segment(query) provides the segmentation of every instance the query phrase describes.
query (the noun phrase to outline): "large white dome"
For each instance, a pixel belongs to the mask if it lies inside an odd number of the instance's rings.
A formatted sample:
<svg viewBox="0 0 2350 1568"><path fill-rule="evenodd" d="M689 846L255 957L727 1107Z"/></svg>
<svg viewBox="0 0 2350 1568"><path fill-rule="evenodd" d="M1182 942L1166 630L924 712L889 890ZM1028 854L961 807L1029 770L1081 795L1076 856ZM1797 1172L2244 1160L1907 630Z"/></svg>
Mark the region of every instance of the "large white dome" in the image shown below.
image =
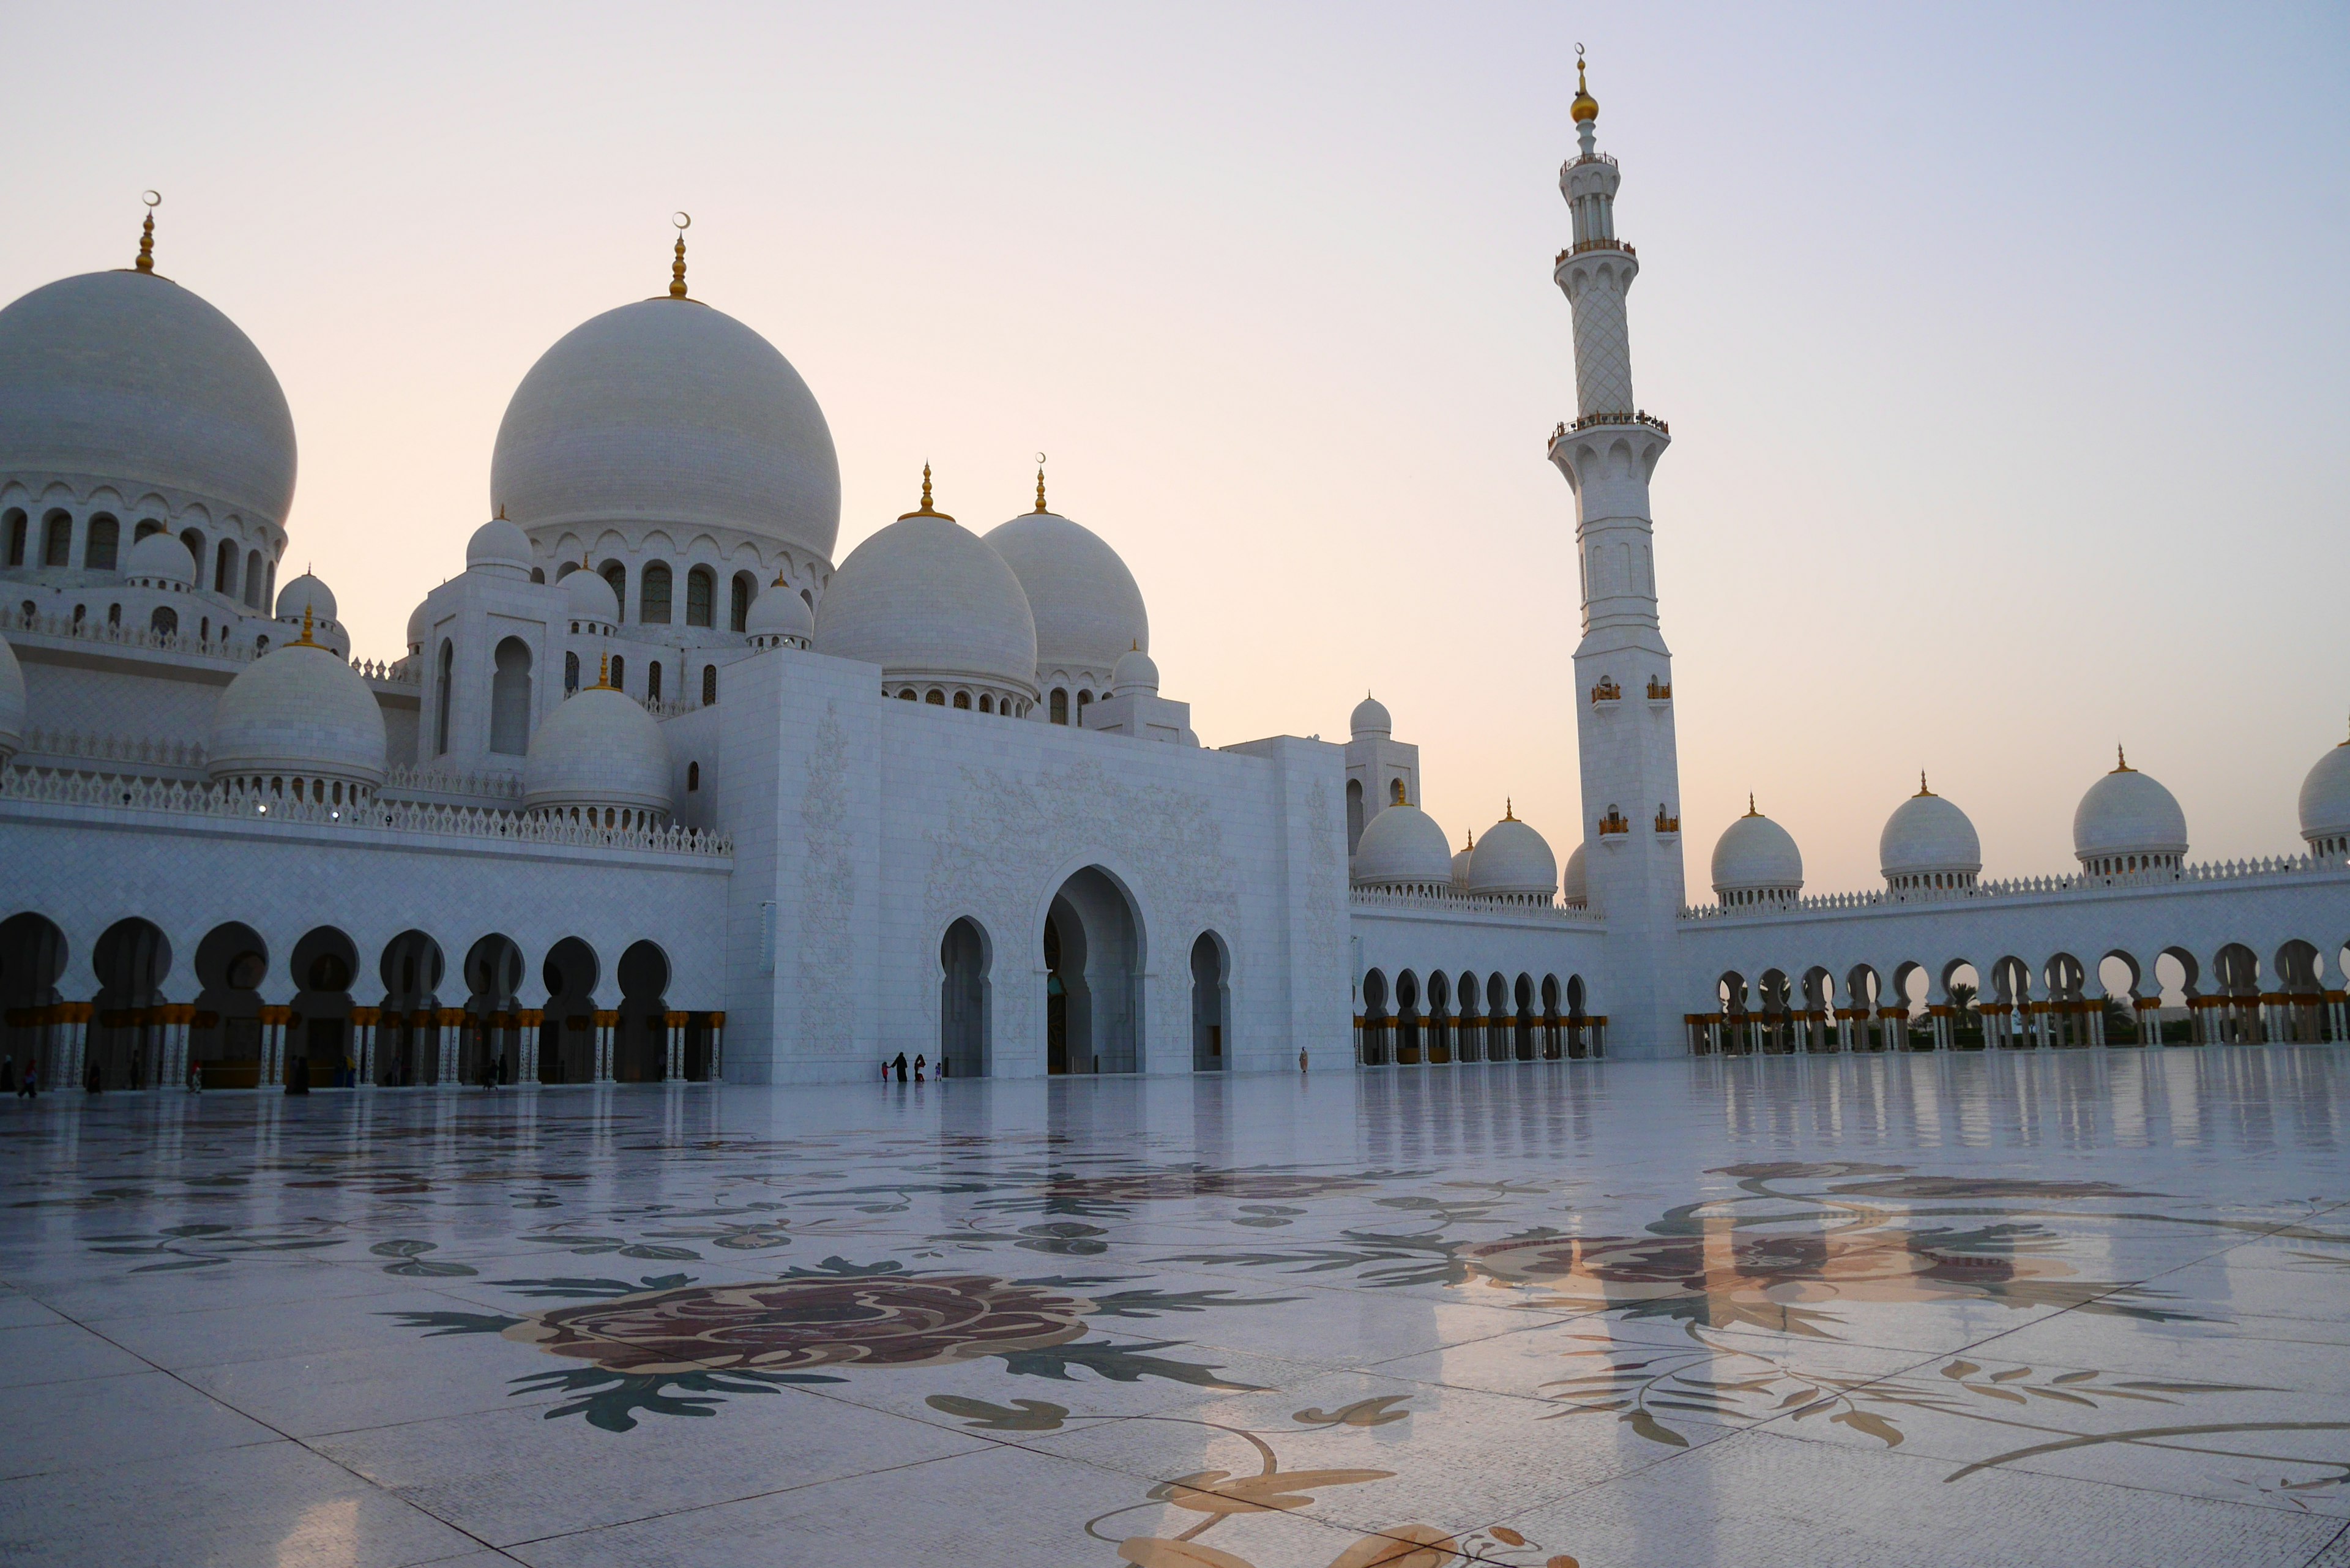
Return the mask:
<svg viewBox="0 0 2350 1568"><path fill-rule="evenodd" d="M1750 801L1750 813L1733 822L1719 838L1711 861L1711 881L1717 895L1726 902L1739 901L1738 895L1791 898L1799 892L1804 879L1801 855L1794 840L1783 827L1754 810Z"/></svg>
<svg viewBox="0 0 2350 1568"><path fill-rule="evenodd" d="M207 748L207 768L212 778L238 780L316 777L373 788L381 783L387 765L386 729L378 701L361 677L334 651L307 642L286 643L249 665L223 691L214 709Z"/></svg>
<svg viewBox="0 0 2350 1568"><path fill-rule="evenodd" d="M1364 828L1353 859L1352 878L1357 884L1367 886L1447 888L1451 880L1451 856L1447 836L1439 825L1419 807L1406 803L1383 808Z"/></svg>
<svg viewBox="0 0 2350 1568"><path fill-rule="evenodd" d="M671 768L666 740L659 724L642 706L622 691L602 685L583 690L556 705L531 737L524 766L525 809L561 814L577 810L650 811L664 817L671 811Z"/></svg>
<svg viewBox="0 0 2350 1568"><path fill-rule="evenodd" d="M2073 821L2076 854L2085 868L2104 872L2147 868L2126 864L2128 858L2174 865L2189 851L2187 830L2182 810L2170 792L2149 775L2128 767L2124 758L2118 767L2097 780L2083 795ZM2122 866L2109 864L2118 857L2126 859Z"/></svg>
<svg viewBox="0 0 2350 1568"><path fill-rule="evenodd" d="M1054 669L1108 673L1120 656L1136 648L1149 651L1149 629L1143 599L1135 579L1115 550L1090 530L1055 513L1034 512L1005 522L983 538L1008 565L1024 587L1035 622L1039 683Z"/></svg>
<svg viewBox="0 0 2350 1568"><path fill-rule="evenodd" d="M1512 815L1489 828L1485 838L1477 842L1471 859L1468 891L1477 896L1552 898L1558 884L1558 864L1551 847L1538 832Z"/></svg>
<svg viewBox="0 0 2350 1568"><path fill-rule="evenodd" d="M5 764L21 746L28 712L27 696L21 668L12 649L5 638L0 638L0 764Z"/></svg>
<svg viewBox="0 0 2350 1568"><path fill-rule="evenodd" d="M1888 882L1932 875L1970 879L1980 872L1981 860L1979 836L1964 812L1951 802L1925 789L1922 778L1920 793L1903 802L1889 816L1880 835L1880 870Z"/></svg>
<svg viewBox="0 0 2350 1568"><path fill-rule="evenodd" d="M987 543L928 505L927 481L924 510L905 515L860 544L837 569L817 607L815 646L818 652L879 665L892 682L979 680L1035 697L1036 636L1034 619L1019 578Z"/></svg>
<svg viewBox="0 0 2350 1568"><path fill-rule="evenodd" d="M491 477L492 504L546 545L547 532L562 526L655 524L734 529L829 561L837 535L840 488L835 446L821 409L798 373L764 337L737 320L696 301L663 297L625 306L593 317L557 341L529 370L509 402L496 439Z"/></svg>
<svg viewBox="0 0 2350 1568"><path fill-rule="evenodd" d="M127 487L151 485L196 495L254 518L281 524L292 500L296 469L295 431L283 390L259 350L231 320L199 296L158 275L125 270L70 276L34 290L0 311L0 474L88 476Z"/></svg>
<svg viewBox="0 0 2350 1568"><path fill-rule="evenodd" d="M2341 855L2345 840L2350 840L2350 741L2329 749L2308 773L2300 792L2298 805L2301 833L2318 853Z"/></svg>

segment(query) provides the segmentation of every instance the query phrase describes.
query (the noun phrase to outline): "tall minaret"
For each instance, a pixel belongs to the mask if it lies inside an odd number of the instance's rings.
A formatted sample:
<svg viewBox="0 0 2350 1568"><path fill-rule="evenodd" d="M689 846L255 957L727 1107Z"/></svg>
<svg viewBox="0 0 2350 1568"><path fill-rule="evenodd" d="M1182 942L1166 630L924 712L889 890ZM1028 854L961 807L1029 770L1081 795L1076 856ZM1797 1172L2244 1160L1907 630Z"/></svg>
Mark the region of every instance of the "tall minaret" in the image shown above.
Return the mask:
<svg viewBox="0 0 2350 1568"><path fill-rule="evenodd" d="M1667 425L1638 410L1632 385L1625 296L1639 269L1634 248L1617 238L1612 207L1621 179L1616 160L1596 150L1596 103L1588 91L1578 57L1578 91L1573 106L1581 151L1562 167L1560 184L1573 218L1573 243L1557 256L1554 277L1573 306L1578 417L1555 432L1548 452L1576 495L1583 632L1575 658L1586 868L1592 909L1607 917L1609 962L1597 1006L1609 1015L1609 1054L1627 1056L1676 1055L1683 1047L1673 939L1684 897L1670 656L1659 630L1648 489L1650 474L1670 441Z"/></svg>

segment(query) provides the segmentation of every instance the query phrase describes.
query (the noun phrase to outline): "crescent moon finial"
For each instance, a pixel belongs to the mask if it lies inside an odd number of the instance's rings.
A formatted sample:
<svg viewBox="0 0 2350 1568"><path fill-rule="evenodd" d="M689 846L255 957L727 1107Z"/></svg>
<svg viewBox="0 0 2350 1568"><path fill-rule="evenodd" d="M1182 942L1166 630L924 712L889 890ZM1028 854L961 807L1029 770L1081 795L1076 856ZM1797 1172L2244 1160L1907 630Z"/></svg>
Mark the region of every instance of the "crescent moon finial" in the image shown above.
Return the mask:
<svg viewBox="0 0 2350 1568"><path fill-rule="evenodd" d="M692 221L689 213L681 210L672 213L672 225L681 232L690 228Z"/></svg>
<svg viewBox="0 0 2350 1568"><path fill-rule="evenodd" d="M669 289L669 296L677 299L687 299L685 232L691 225L691 215L681 210L672 213L672 223L679 234L674 247L671 279Z"/></svg>
<svg viewBox="0 0 2350 1568"><path fill-rule="evenodd" d="M161 199L160 192L151 189L142 192L142 202L151 210L160 205Z"/></svg>

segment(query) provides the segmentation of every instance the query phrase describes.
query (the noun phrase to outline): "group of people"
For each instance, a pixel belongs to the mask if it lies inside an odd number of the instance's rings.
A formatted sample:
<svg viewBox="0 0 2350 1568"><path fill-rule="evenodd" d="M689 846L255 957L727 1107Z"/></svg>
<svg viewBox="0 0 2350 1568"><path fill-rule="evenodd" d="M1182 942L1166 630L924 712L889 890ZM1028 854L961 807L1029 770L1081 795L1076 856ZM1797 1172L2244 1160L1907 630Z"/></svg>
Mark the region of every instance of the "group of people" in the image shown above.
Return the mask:
<svg viewBox="0 0 2350 1568"><path fill-rule="evenodd" d="M881 1076L885 1083L893 1077L900 1084L909 1081L909 1062L904 1053L900 1052L892 1060L882 1063ZM911 1063L911 1081L918 1083L926 1082L927 1055L918 1054ZM942 1056L936 1064L938 1079L944 1080L950 1076L949 1060Z"/></svg>
<svg viewBox="0 0 2350 1568"><path fill-rule="evenodd" d="M0 1060L0 1093L13 1092L20 1097L36 1097L38 1091L38 1067L36 1059L28 1061L20 1077L13 1054Z"/></svg>

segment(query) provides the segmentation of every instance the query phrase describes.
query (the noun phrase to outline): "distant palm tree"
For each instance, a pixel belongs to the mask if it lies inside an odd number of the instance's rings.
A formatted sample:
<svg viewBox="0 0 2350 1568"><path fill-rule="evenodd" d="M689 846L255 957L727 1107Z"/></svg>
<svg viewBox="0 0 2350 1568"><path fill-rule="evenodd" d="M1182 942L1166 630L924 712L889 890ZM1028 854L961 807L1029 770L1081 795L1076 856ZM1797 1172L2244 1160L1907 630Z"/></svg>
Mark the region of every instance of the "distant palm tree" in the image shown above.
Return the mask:
<svg viewBox="0 0 2350 1568"><path fill-rule="evenodd" d="M1976 986L1963 982L1954 982L1948 987L1950 1002L1954 1010L1961 1013L1973 1011L1978 992Z"/></svg>

